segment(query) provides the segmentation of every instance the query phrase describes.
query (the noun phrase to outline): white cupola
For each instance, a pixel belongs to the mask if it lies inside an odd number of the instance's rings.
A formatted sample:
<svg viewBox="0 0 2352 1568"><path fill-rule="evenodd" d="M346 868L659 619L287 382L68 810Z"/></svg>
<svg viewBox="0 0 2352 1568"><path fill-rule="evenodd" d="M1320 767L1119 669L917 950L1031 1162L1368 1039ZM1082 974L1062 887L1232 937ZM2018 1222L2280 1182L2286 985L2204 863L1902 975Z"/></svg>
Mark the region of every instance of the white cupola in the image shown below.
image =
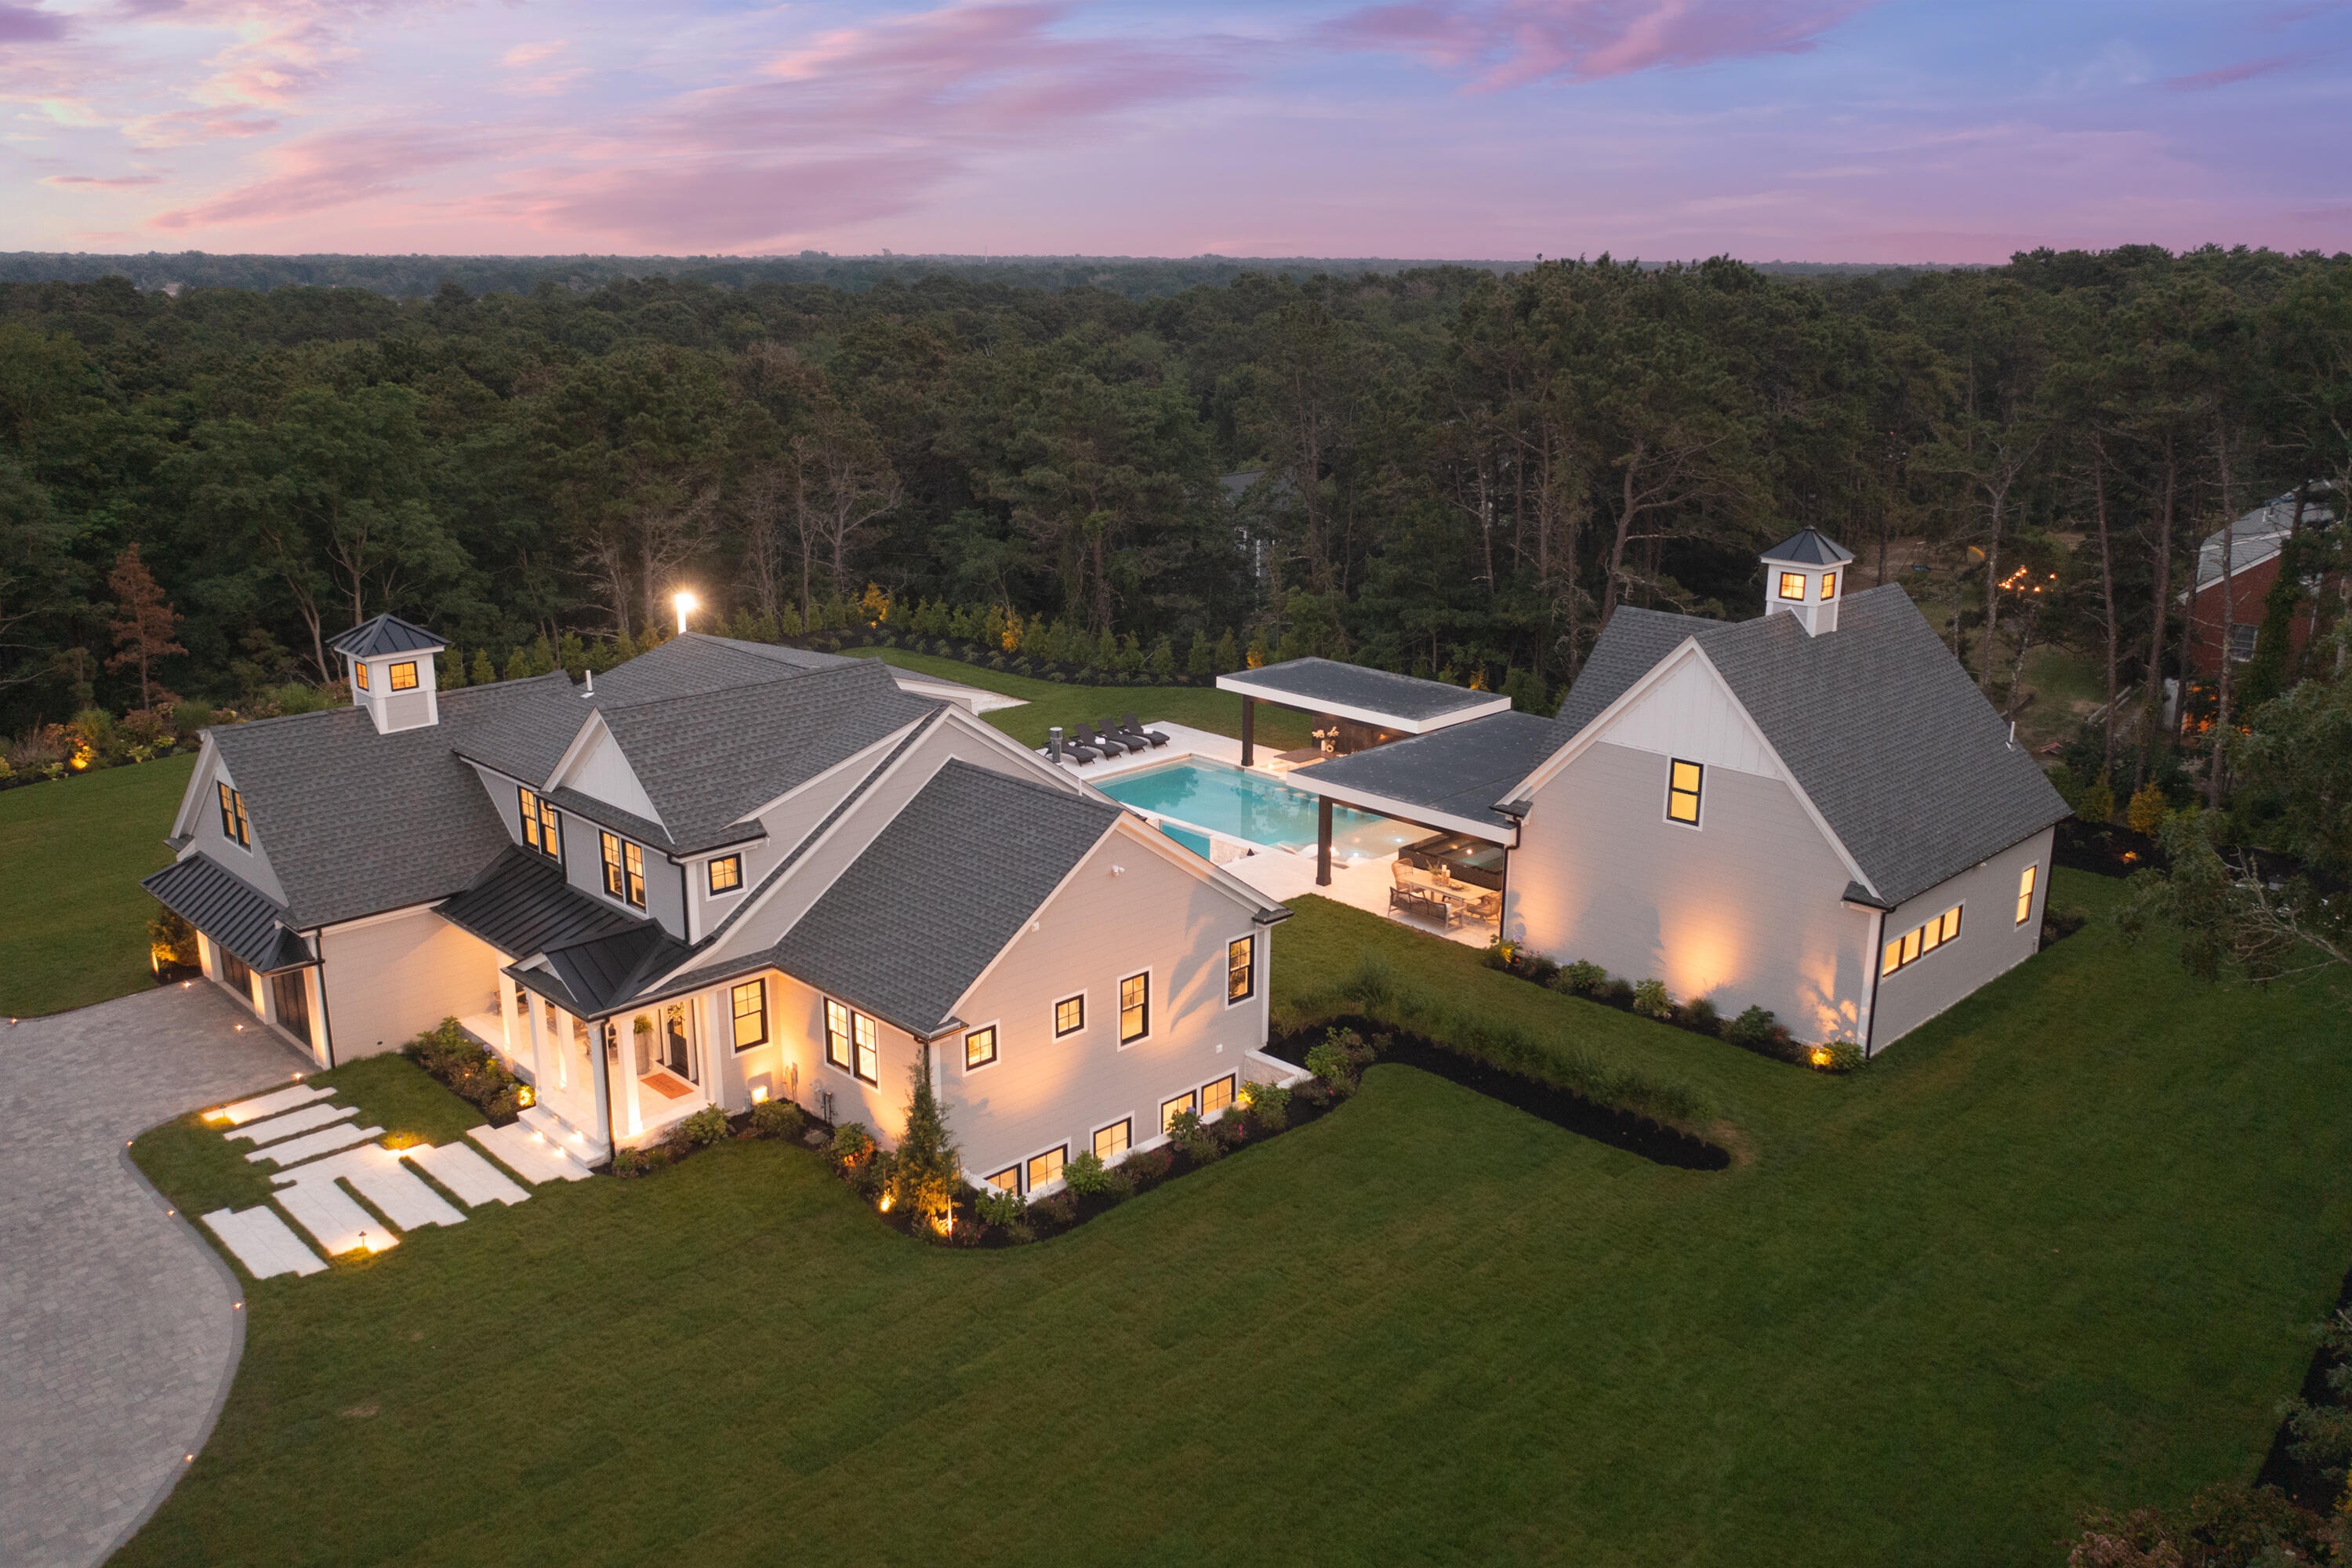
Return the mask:
<svg viewBox="0 0 2352 1568"><path fill-rule="evenodd" d="M431 633L385 613L332 638L329 647L345 657L353 702L369 712L380 734L429 726L438 723L435 656L446 646Z"/></svg>
<svg viewBox="0 0 2352 1568"><path fill-rule="evenodd" d="M1785 612L1795 616L1810 636L1836 630L1847 565L1854 559L1851 552L1810 527L1764 552L1766 615Z"/></svg>

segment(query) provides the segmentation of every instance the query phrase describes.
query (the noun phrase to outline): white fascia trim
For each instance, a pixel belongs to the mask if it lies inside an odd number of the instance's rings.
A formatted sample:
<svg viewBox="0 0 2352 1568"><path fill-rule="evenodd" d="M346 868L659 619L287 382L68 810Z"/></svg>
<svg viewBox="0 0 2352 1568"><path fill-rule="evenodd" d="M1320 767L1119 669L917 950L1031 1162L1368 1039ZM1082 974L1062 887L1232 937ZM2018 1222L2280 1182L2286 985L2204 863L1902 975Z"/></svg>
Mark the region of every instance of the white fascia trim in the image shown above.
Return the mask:
<svg viewBox="0 0 2352 1568"><path fill-rule="evenodd" d="M196 829L198 804L201 795L210 794L215 775L222 770L223 763L210 730L202 733L199 755L173 825L170 837L176 838L192 837Z"/></svg>
<svg viewBox="0 0 2352 1568"><path fill-rule="evenodd" d="M538 786L541 791L546 791L560 787L565 775L584 755L587 748L598 733L610 734L599 710L592 709L573 739L552 769L548 778Z"/></svg>
<svg viewBox="0 0 2352 1568"><path fill-rule="evenodd" d="M441 900L436 900L429 902L418 903L350 920L329 923L313 929L318 935L344 932L410 917L419 912L431 911Z"/></svg>
<svg viewBox="0 0 2352 1568"><path fill-rule="evenodd" d="M1130 838L1185 872L1201 878L1244 906L1254 917L1270 908L1266 897L1231 872L1202 858L1144 821L1132 807L1122 807L1122 816L1113 826L1115 831L1123 828Z"/></svg>
<svg viewBox="0 0 2352 1568"><path fill-rule="evenodd" d="M1836 834L1695 637L1687 637L1584 726L1570 740L1503 798L1532 801L1535 793L1601 739L1601 731L1687 658L1696 658L1740 717L1752 739L1771 760L1777 777L1789 788L1826 843L1831 847L1853 879L1876 896L1880 891Z"/></svg>
<svg viewBox="0 0 2352 1568"><path fill-rule="evenodd" d="M1216 680L1218 689L1313 713L1324 713L1410 734L1426 733L1509 710L1510 698L1497 694L1490 700L1424 720L1408 720L1402 716L1291 694L1276 694L1234 676L1219 676Z"/></svg>
<svg viewBox="0 0 2352 1568"><path fill-rule="evenodd" d="M846 771L863 765L871 768L874 759L899 742L913 726L909 724L891 732L880 740L824 770L801 784L753 808L737 818L732 826L743 826L756 823L767 814L801 795L814 789ZM675 858L693 859L705 858L714 850Z"/></svg>
<svg viewBox="0 0 2352 1568"><path fill-rule="evenodd" d="M1025 776L1033 781L1049 784L1069 794L1107 800L1089 783L1060 770L1000 730L959 706L951 704L943 710L944 721L980 739L1006 756L1021 762Z"/></svg>
<svg viewBox="0 0 2352 1568"><path fill-rule="evenodd" d="M1304 775L1311 777L1312 768L1295 770L1287 778L1295 785L1341 805L1360 805L1372 814L1426 823L1433 826L1457 832L1507 847L1516 847L1517 835L1513 827L1491 822L1483 822L1410 802L1337 785L1322 788L1297 782Z"/></svg>

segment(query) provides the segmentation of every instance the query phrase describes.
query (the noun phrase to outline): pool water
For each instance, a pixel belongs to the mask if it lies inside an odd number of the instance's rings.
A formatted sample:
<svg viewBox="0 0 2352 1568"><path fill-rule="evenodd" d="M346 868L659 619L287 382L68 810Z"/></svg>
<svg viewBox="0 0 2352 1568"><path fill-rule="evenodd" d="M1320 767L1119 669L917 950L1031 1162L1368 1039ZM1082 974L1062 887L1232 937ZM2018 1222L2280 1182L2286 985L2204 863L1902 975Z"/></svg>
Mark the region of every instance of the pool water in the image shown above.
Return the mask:
<svg viewBox="0 0 2352 1568"><path fill-rule="evenodd" d="M1128 805L1253 844L1308 850L1318 843L1318 797L1267 776L1223 763L1191 759L1108 779L1098 785L1104 794ZM1377 857L1428 836L1425 828L1337 806L1333 813L1333 853L1338 858ZM1199 836L1172 826L1162 830L1199 854L1208 847Z"/></svg>

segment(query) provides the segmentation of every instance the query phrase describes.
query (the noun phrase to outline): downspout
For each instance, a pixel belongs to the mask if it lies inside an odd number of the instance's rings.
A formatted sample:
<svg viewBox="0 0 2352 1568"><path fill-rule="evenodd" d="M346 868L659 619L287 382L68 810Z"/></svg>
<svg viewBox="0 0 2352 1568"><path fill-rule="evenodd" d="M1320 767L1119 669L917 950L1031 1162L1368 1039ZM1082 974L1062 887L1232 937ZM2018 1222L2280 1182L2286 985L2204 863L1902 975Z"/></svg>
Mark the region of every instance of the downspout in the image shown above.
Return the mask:
<svg viewBox="0 0 2352 1568"><path fill-rule="evenodd" d="M616 1037L608 1018L599 1018L593 1022L598 1033L598 1047L596 1055L597 1079L607 1125L607 1146L611 1154L616 1156L619 1150L616 1130L613 1118L613 1097L610 1082L613 1061L618 1055Z"/></svg>
<svg viewBox="0 0 2352 1568"><path fill-rule="evenodd" d="M1876 1016L1875 1004L1883 965L1884 943L1883 940L1884 925L1887 911L1880 910L1874 915L1872 942L1869 952L1873 973L1871 981L1863 1045L1866 1060L1873 1057Z"/></svg>
<svg viewBox="0 0 2352 1568"><path fill-rule="evenodd" d="M327 986L327 967L324 961L322 927L310 937L320 955L318 963L320 1007L320 1029L326 1045L328 1058L328 1070L333 1070L337 1064L330 1016L331 1009Z"/></svg>

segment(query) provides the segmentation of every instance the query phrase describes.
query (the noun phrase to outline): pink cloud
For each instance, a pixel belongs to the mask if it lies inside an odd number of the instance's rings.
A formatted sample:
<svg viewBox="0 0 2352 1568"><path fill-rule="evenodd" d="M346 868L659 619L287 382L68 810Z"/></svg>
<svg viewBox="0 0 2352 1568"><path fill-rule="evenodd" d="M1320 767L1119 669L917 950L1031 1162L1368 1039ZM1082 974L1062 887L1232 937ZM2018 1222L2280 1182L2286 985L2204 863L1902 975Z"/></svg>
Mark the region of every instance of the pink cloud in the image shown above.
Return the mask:
<svg viewBox="0 0 2352 1568"><path fill-rule="evenodd" d="M2242 62L2201 72L2168 79L2164 84L2167 88L2178 90L2200 90L2232 84L2264 75L2290 65L2305 57L2289 53Z"/></svg>
<svg viewBox="0 0 2352 1568"><path fill-rule="evenodd" d="M1718 59L1808 50L1825 33L1875 0L1402 0L1341 16L1323 30L1325 39L1342 47L1385 50L1417 56L1450 68L1476 70L1479 88L1498 89L1548 79L1591 80L1665 67L1690 67Z"/></svg>
<svg viewBox="0 0 2352 1568"><path fill-rule="evenodd" d="M120 189L150 186L164 183L163 176L152 174L138 174L122 176L64 175L47 177L41 183L57 186L91 188Z"/></svg>
<svg viewBox="0 0 2352 1568"><path fill-rule="evenodd" d="M236 224L268 223L364 201L376 201L410 191L420 174L492 155L502 150L489 138L455 133L368 129L320 135L289 144L268 154L277 173L198 205L163 212L149 221L153 227L176 230Z"/></svg>

